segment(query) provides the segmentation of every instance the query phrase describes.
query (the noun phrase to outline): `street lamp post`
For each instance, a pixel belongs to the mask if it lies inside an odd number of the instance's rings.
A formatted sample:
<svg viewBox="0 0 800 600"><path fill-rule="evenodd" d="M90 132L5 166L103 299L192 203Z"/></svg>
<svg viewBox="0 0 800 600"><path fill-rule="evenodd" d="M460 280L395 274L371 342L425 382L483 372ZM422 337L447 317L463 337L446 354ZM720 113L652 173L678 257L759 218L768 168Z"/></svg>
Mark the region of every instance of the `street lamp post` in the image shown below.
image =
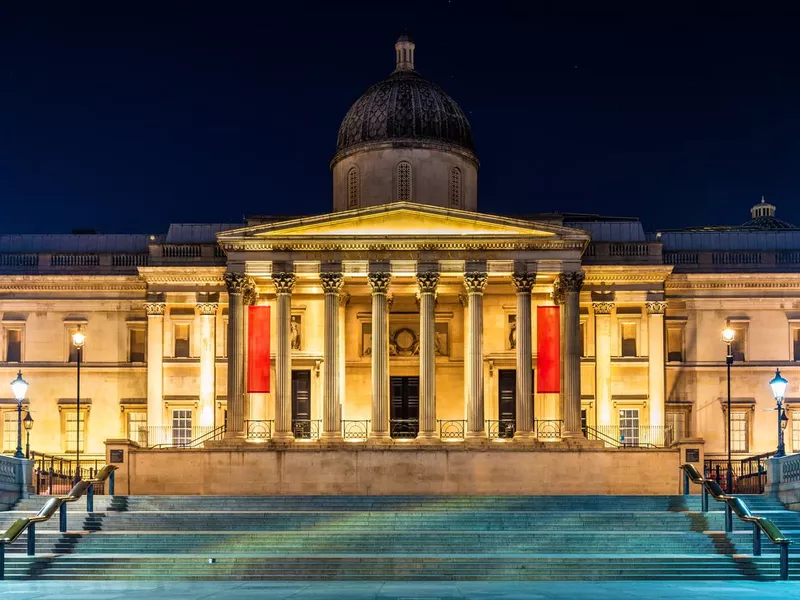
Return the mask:
<svg viewBox="0 0 800 600"><path fill-rule="evenodd" d="M18 441L16 451L14 455L15 458L25 458L22 452L22 404L26 397L27 389L29 384L22 378L21 369L18 373L17 378L10 384L16 400L18 404L17 408L18 424Z"/></svg>
<svg viewBox="0 0 800 600"><path fill-rule="evenodd" d="M778 444L775 457L785 457L784 429L788 423L788 418L783 403L785 396L785 391L788 384L787 380L781 376L779 369L776 369L776 375L769 383L777 404L778 428Z"/></svg>
<svg viewBox="0 0 800 600"><path fill-rule="evenodd" d="M23 420L23 425L26 431L26 448L25 455L26 459L30 459L30 432L33 426L34 421L30 414L29 410Z"/></svg>
<svg viewBox="0 0 800 600"><path fill-rule="evenodd" d="M80 371L82 359L82 351L86 337L79 326L77 331L72 336L72 342L77 351L76 361L77 365L77 383L76 406L76 470L74 478L75 483L81 480L80 461L80 445L81 439L80 416Z"/></svg>
<svg viewBox="0 0 800 600"><path fill-rule="evenodd" d="M733 361L732 345L735 337L735 331L731 328L728 322L722 333L722 338L727 347L726 361L727 381L727 458L726 481L726 494L733 494L733 475L732 470L731 447L731 368ZM726 503L725 526L725 532L732 532L732 509L730 505Z"/></svg>

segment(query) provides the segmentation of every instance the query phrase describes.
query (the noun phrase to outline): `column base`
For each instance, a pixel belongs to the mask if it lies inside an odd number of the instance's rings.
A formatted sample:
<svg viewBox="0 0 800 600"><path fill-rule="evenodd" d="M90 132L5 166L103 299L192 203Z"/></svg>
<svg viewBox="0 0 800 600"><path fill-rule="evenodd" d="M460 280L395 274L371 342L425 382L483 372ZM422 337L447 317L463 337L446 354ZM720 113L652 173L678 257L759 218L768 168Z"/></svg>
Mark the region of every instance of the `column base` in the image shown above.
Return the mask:
<svg viewBox="0 0 800 600"><path fill-rule="evenodd" d="M292 431L284 432L279 432L275 431L272 436L271 439L275 441L294 441L295 437Z"/></svg>
<svg viewBox="0 0 800 600"><path fill-rule="evenodd" d="M513 440L531 441L538 439L534 431L520 431L518 430L514 432Z"/></svg>
<svg viewBox="0 0 800 600"><path fill-rule="evenodd" d="M343 439L340 431L333 431L329 432L323 431L320 436L320 440L331 441L342 441Z"/></svg>
<svg viewBox="0 0 800 600"><path fill-rule="evenodd" d="M465 441L479 441L489 439L485 431L473 432L469 431L465 433Z"/></svg>

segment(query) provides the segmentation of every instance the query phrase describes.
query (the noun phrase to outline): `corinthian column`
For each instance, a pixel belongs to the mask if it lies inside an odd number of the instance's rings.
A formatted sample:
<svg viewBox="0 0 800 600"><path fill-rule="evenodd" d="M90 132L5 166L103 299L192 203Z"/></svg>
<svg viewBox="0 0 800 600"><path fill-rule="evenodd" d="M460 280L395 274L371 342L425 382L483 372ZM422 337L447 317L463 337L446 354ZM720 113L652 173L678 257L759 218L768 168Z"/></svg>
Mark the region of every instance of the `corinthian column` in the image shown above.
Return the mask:
<svg viewBox="0 0 800 600"><path fill-rule="evenodd" d="M582 437L580 416L581 410L580 357L580 330L579 295L584 279L583 271L560 273L558 286L564 297L564 313L563 317L564 331L564 342L562 348L562 362L564 374L564 388L563 392L564 402L564 437Z"/></svg>
<svg viewBox="0 0 800 600"><path fill-rule="evenodd" d="M217 302L201 302L196 305L200 316L200 388L199 393L200 415L200 426L214 426L214 405L216 390L215 361L216 355L216 344L215 325L218 306Z"/></svg>
<svg viewBox="0 0 800 600"><path fill-rule="evenodd" d="M159 427L163 424L163 333L165 308L166 304L162 302L146 302L144 306L147 316L148 325L147 336L147 425Z"/></svg>
<svg viewBox="0 0 800 600"><path fill-rule="evenodd" d="M664 319L667 303L663 301L647 302L646 307L648 315L648 369L650 412L650 426L655 428L663 428L664 424L665 398L664 361ZM657 443L664 443L663 435L657 429L651 435L656 436L652 439Z"/></svg>
<svg viewBox="0 0 800 600"><path fill-rule="evenodd" d="M436 399L435 380L436 376L435 357L435 296L440 277L438 272L429 271L416 274L420 295L420 344L419 348L420 368L420 413L418 438L431 438L436 437Z"/></svg>
<svg viewBox="0 0 800 600"><path fill-rule="evenodd" d="M291 295L296 281L294 273L281 272L272 274L272 279L276 292L276 383L275 406L275 428L274 439L294 439L291 420L292 411L291 382L291 336L290 331L291 309Z"/></svg>
<svg viewBox="0 0 800 600"><path fill-rule="evenodd" d="M467 293L467 308L468 318L466 334L465 371L467 398L467 428L466 437L475 438L486 437L484 420L483 367L482 337L483 333L483 312L482 308L483 292L487 284L488 276L486 272L467 272L464 276L464 283Z"/></svg>
<svg viewBox="0 0 800 600"><path fill-rule="evenodd" d="M229 311L228 326L228 346L227 401L228 419L226 437L239 437L243 434L245 379L244 348L245 343L243 293L250 284L250 279L242 273L225 273L224 278L228 294Z"/></svg>
<svg viewBox="0 0 800 600"><path fill-rule="evenodd" d="M368 281L372 289L372 341L371 345L372 389L372 413L370 438L389 438L389 383L388 308L387 297L391 276L386 272L369 273Z"/></svg>
<svg viewBox="0 0 800 600"><path fill-rule="evenodd" d="M341 438L341 426L339 408L339 363L341 359L339 352L339 321L340 293L344 283L343 273L321 273L320 278L324 294L324 348L323 353L324 369L323 428L322 437L332 439Z"/></svg>
<svg viewBox="0 0 800 600"><path fill-rule="evenodd" d="M592 304L595 317L595 381L597 408L597 426L612 426L612 407L610 390L611 370L611 313L614 307L613 302L596 302Z"/></svg>
<svg viewBox="0 0 800 600"><path fill-rule="evenodd" d="M516 291L516 336L516 428L514 437L532 437L534 420L532 368L532 334L531 311L531 293L535 280L535 273L515 273L512 278Z"/></svg>

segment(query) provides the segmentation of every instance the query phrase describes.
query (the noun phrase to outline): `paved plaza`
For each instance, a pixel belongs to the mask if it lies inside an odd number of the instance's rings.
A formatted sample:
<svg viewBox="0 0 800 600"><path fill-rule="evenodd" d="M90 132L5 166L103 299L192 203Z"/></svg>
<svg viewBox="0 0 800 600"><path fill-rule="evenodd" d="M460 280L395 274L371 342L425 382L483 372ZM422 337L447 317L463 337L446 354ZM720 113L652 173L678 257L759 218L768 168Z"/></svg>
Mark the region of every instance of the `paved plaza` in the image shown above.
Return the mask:
<svg viewBox="0 0 800 600"><path fill-rule="evenodd" d="M701 600L739 599L780 600L800 596L800 582L638 582L339 582L263 582L259 583L213 582L127 582L113 581L100 583L79 581L19 582L0 582L0 596L4 600L55 599L130 600L162 598L172 600L196 599L209 600L315 600L326 599L359 600L438 600L467 599L471 600L558 599L590 598L594 600L617 600L643 598L650 600L684 599Z"/></svg>

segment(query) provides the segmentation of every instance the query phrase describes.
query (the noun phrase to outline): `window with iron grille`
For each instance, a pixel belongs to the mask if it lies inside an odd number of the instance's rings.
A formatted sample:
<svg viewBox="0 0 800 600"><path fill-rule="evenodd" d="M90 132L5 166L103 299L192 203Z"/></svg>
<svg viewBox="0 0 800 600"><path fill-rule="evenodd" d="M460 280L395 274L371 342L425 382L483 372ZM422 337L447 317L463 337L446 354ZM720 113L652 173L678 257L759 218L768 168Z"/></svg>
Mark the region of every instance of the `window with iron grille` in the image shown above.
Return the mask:
<svg viewBox="0 0 800 600"><path fill-rule="evenodd" d="M461 206L462 192L462 175L461 170L457 167L452 167L450 173L450 205L457 207Z"/></svg>
<svg viewBox="0 0 800 600"><path fill-rule="evenodd" d="M638 446L639 442L639 409L623 409L619 411L620 438L620 442L627 446Z"/></svg>
<svg viewBox="0 0 800 600"><path fill-rule="evenodd" d="M731 451L735 453L745 453L749 451L749 415L748 411L731 411Z"/></svg>
<svg viewBox="0 0 800 600"><path fill-rule="evenodd" d="M359 175L357 167L352 167L348 172L347 182L348 180L348 208L356 208L359 204Z"/></svg>
<svg viewBox="0 0 800 600"><path fill-rule="evenodd" d="M411 164L407 162L400 162L397 167L397 201L411 201L412 197L412 181Z"/></svg>

